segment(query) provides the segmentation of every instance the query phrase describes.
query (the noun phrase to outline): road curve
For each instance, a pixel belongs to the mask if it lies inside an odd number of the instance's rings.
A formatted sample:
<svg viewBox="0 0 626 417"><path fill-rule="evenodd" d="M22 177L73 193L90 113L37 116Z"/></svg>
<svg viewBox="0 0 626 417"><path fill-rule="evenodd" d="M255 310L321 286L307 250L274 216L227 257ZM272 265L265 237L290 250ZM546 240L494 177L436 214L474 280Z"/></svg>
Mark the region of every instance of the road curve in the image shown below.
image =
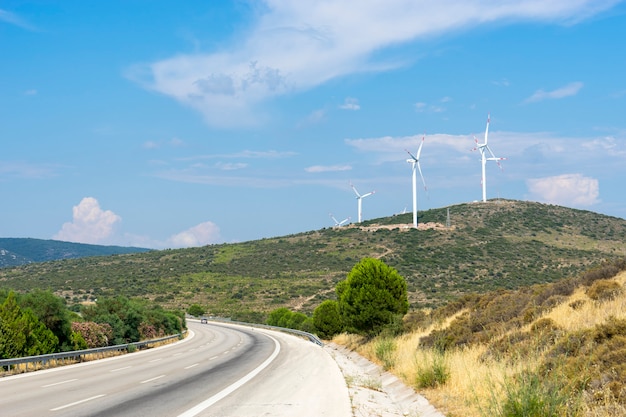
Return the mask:
<svg viewBox="0 0 626 417"><path fill-rule="evenodd" d="M182 417L205 416L257 416L261 415L308 416L330 415L335 416L351 416L349 396L345 382L337 365L324 350L309 342L290 335L240 326L205 324L189 321L190 335L183 341L162 347L107 359L8 377L0 378L0 415L15 416L178 416Z"/></svg>

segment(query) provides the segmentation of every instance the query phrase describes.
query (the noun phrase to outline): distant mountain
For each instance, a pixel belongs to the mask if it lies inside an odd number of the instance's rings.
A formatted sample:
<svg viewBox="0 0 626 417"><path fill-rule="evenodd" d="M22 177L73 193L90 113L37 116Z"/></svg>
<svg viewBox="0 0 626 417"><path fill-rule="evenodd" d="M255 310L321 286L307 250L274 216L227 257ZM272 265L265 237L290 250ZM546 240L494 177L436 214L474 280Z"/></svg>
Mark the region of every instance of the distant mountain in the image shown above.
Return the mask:
<svg viewBox="0 0 626 417"><path fill-rule="evenodd" d="M7 267L18 266L26 264L51 261L65 259L71 259L87 257L139 253L150 251L150 249L132 247L110 246L76 243L53 240L47 240L28 238L0 238L0 268Z"/></svg>

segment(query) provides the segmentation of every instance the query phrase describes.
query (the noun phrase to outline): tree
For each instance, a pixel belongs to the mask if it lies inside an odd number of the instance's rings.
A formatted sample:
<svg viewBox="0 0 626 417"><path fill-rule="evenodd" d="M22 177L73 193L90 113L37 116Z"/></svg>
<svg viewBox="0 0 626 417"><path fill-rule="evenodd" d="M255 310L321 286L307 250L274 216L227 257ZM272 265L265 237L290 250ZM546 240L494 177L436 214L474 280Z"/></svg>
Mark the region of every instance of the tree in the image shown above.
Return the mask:
<svg viewBox="0 0 626 417"><path fill-rule="evenodd" d="M34 290L29 293L24 295L20 298L19 303L22 309L30 308L37 317L58 339L61 346L61 350L67 350L72 348L70 340L72 332L70 314L64 299L56 296L51 291Z"/></svg>
<svg viewBox="0 0 626 417"><path fill-rule="evenodd" d="M192 316L197 317L201 316L205 314L205 310L201 305L197 304L194 303L188 307L187 312L189 314Z"/></svg>
<svg viewBox="0 0 626 417"><path fill-rule="evenodd" d="M370 336L376 335L386 326L391 324L408 312L407 284L405 280L396 270L378 259L364 258L354 266L345 280L338 283L336 289L338 300L339 312L343 322L349 331Z"/></svg>
<svg viewBox="0 0 626 417"><path fill-rule="evenodd" d="M37 317L30 309L21 309L13 292L9 292L8 296L0 306L0 358L11 358L44 354L50 353L54 352L58 345L58 339Z"/></svg>
<svg viewBox="0 0 626 417"><path fill-rule="evenodd" d="M318 336L324 339L329 339L343 330L343 325L339 310L338 302L335 300L325 300L313 311L313 325Z"/></svg>
<svg viewBox="0 0 626 417"><path fill-rule="evenodd" d="M270 312L266 321L267 325L281 327L286 327L293 314L288 308L284 307L280 307Z"/></svg>

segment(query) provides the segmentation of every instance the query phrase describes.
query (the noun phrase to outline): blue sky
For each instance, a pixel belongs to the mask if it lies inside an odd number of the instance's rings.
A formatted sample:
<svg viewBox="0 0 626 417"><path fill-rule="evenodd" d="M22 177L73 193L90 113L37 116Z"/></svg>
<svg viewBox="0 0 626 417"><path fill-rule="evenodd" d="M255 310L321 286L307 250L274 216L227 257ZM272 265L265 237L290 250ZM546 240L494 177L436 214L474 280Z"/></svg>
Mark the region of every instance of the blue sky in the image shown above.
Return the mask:
<svg viewBox="0 0 626 417"><path fill-rule="evenodd" d="M438 208L482 199L480 154L472 151L475 135L481 142L490 113L489 146L498 157L506 157L501 170L490 160L487 165L487 196L557 204L626 218L626 2L615 0L471 0L317 1L277 0L255 1L3 1L0 7L0 236L167 248L252 240L331 227L335 219L357 218L357 203L350 182L362 193L377 191L363 200L363 220L412 211L411 169L405 149L415 153L425 134L420 164L429 191L418 189L418 209Z"/></svg>

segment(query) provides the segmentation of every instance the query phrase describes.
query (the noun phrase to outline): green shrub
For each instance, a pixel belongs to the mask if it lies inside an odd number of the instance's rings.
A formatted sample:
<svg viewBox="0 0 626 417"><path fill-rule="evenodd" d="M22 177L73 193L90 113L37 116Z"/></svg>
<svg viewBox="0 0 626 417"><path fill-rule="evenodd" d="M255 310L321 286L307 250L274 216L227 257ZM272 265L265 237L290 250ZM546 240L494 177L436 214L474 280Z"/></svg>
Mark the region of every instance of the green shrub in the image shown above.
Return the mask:
<svg viewBox="0 0 626 417"><path fill-rule="evenodd" d="M577 415L579 401L575 398L571 398L567 390L563 390L562 384L555 381L555 377L546 381L535 374L524 374L505 382L505 397L503 401L495 400L490 414L503 417L557 417Z"/></svg>
<svg viewBox="0 0 626 417"><path fill-rule="evenodd" d="M445 384L448 380L450 376L450 370L444 354L436 353L431 363L427 364L418 364L417 370L416 381L415 383L417 388L434 388Z"/></svg>
<svg viewBox="0 0 626 417"><path fill-rule="evenodd" d="M189 314L192 316L197 317L204 315L206 311L203 307L198 304L194 303L188 307L187 312Z"/></svg>
<svg viewBox="0 0 626 417"><path fill-rule="evenodd" d="M313 323L315 331L320 338L329 339L338 334L343 330L343 324L341 318L337 301L333 300L325 300L313 311Z"/></svg>
<svg viewBox="0 0 626 417"><path fill-rule="evenodd" d="M370 336L375 336L386 326L393 323L398 315L402 316L408 312L407 285L405 279L393 268L378 259L370 258L364 258L352 268L346 279L338 283L336 287L340 314L343 322L349 331Z"/></svg>
<svg viewBox="0 0 626 417"><path fill-rule="evenodd" d="M384 369L387 370L391 369L395 363L395 355L396 345L394 339L387 337L376 339L375 344L375 354L377 358L381 361Z"/></svg>

